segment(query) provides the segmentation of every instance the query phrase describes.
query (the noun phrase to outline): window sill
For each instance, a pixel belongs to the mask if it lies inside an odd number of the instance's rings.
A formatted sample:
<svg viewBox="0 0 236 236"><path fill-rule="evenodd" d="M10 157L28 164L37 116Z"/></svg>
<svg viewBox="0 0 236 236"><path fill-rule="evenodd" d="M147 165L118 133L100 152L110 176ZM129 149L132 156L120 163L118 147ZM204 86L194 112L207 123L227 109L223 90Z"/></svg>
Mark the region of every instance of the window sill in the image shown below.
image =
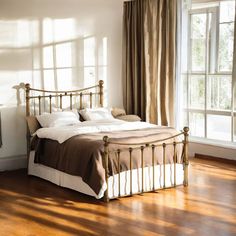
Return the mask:
<svg viewBox="0 0 236 236"><path fill-rule="evenodd" d="M194 143L206 145L221 147L221 148L234 149L236 150L236 142L231 142L216 140L209 139L196 137L191 136L190 138L189 136L189 141L192 143Z"/></svg>

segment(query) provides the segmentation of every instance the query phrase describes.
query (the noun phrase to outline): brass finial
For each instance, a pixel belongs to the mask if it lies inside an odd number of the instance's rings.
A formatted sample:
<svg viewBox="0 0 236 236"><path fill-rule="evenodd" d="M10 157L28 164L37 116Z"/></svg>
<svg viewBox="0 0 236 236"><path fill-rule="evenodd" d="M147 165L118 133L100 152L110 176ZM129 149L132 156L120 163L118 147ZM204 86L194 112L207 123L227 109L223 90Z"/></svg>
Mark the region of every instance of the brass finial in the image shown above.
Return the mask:
<svg viewBox="0 0 236 236"><path fill-rule="evenodd" d="M103 86L104 82L103 80L99 80L99 86Z"/></svg>
<svg viewBox="0 0 236 236"><path fill-rule="evenodd" d="M185 133L189 132L189 127L184 127L183 131L184 129L184 132L187 132Z"/></svg>
<svg viewBox="0 0 236 236"><path fill-rule="evenodd" d="M106 144L108 141L108 136L104 136L103 139L103 140Z"/></svg>

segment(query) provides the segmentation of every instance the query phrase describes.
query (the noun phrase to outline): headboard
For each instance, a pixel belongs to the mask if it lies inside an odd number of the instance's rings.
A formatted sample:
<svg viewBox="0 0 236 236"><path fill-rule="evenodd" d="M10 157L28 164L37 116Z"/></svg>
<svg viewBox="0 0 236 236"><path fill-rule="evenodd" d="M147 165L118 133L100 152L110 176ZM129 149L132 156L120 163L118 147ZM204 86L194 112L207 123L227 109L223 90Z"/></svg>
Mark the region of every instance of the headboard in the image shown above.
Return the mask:
<svg viewBox="0 0 236 236"><path fill-rule="evenodd" d="M74 108L78 109L82 109L88 107L92 108L94 103L96 107L97 106L103 107L103 102L104 96L103 85L104 83L102 79L96 85L76 90L64 91L54 91L31 88L29 83L25 85L26 97L26 117L40 115L44 112L52 113L54 108L58 108L63 109L63 108L71 110ZM28 126L27 127L27 153L29 156L30 149L31 137ZM88 104L84 105L85 98L87 103ZM67 106L64 107L65 102Z"/></svg>
<svg viewBox="0 0 236 236"><path fill-rule="evenodd" d="M26 116L34 115L38 114L40 115L43 111L47 111L51 113L53 110L53 106L58 108L63 109L63 101L65 98L69 98L69 109L77 108L81 109L85 108L83 102L84 98L89 98L89 106L91 109L95 98L95 105L98 97L98 102L99 106L103 107L103 84L104 84L103 80L100 80L99 83L93 86L76 90L64 91L57 91L43 90L30 87L30 83L25 85L26 95ZM79 106L77 101L79 98ZM54 99L55 104L52 103Z"/></svg>

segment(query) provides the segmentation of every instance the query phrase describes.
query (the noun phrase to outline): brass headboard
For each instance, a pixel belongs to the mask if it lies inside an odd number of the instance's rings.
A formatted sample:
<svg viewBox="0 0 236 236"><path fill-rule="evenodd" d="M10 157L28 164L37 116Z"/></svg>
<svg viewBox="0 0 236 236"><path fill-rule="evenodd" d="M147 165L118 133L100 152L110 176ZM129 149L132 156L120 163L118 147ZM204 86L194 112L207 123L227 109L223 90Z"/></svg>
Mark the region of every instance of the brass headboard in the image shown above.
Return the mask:
<svg viewBox="0 0 236 236"><path fill-rule="evenodd" d="M92 108L94 99L95 99L95 104L98 104L98 106L103 107L103 102L104 96L103 85L104 83L102 79L96 85L89 87L76 90L64 91L54 91L31 88L29 83L25 85L26 97L26 117L33 115L41 115L42 111L46 111L51 113L53 110L53 105L52 101L54 98L55 104L55 108L63 109L63 98L69 98L69 109L71 110L74 108L81 109L85 108L83 102L85 97L88 99L89 107ZM31 137L28 126L27 125L27 154L29 157ZM77 103L77 99L80 101Z"/></svg>
<svg viewBox="0 0 236 236"><path fill-rule="evenodd" d="M97 99L97 94L99 98L99 106L103 107L103 84L104 84L103 80L100 80L98 84L93 86L76 90L66 91L56 91L44 90L32 88L31 89L30 84L26 84L25 86L26 92L26 116L34 115L39 114L39 116L42 112L42 106L43 104L44 110L48 110L51 114L52 110L52 99L54 98L55 103L57 104L59 98L59 104L58 108L62 109L63 107L63 98L68 97L70 101L69 106L72 111L73 105L73 99L75 99L79 98L79 106L75 108L83 109L83 101L84 97L89 97L89 107L92 108L93 106L93 98ZM32 111L31 107L33 108L33 114L32 115ZM45 102L42 104L42 100ZM34 93L34 94L31 94L31 92ZM36 110L37 107L38 113ZM36 96L35 94L36 92L37 94Z"/></svg>

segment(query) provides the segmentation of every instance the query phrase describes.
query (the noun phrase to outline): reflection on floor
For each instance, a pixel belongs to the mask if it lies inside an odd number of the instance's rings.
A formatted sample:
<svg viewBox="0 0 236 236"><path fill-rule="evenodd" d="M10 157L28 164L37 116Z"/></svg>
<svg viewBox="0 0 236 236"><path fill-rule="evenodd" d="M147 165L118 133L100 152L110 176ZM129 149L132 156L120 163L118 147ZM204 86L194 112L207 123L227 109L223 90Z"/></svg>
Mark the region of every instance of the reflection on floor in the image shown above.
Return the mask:
<svg viewBox="0 0 236 236"><path fill-rule="evenodd" d="M102 202L70 190L58 187L50 183L35 177L28 177L25 170L0 173L0 236L6 236L23 235L27 236L40 235L58 235L56 236L72 235L166 235L236 235L236 167L234 166L210 161L198 160L191 160L190 173L190 185L188 188L180 187L154 193L147 193L142 196L135 196L111 201L108 205Z"/></svg>

